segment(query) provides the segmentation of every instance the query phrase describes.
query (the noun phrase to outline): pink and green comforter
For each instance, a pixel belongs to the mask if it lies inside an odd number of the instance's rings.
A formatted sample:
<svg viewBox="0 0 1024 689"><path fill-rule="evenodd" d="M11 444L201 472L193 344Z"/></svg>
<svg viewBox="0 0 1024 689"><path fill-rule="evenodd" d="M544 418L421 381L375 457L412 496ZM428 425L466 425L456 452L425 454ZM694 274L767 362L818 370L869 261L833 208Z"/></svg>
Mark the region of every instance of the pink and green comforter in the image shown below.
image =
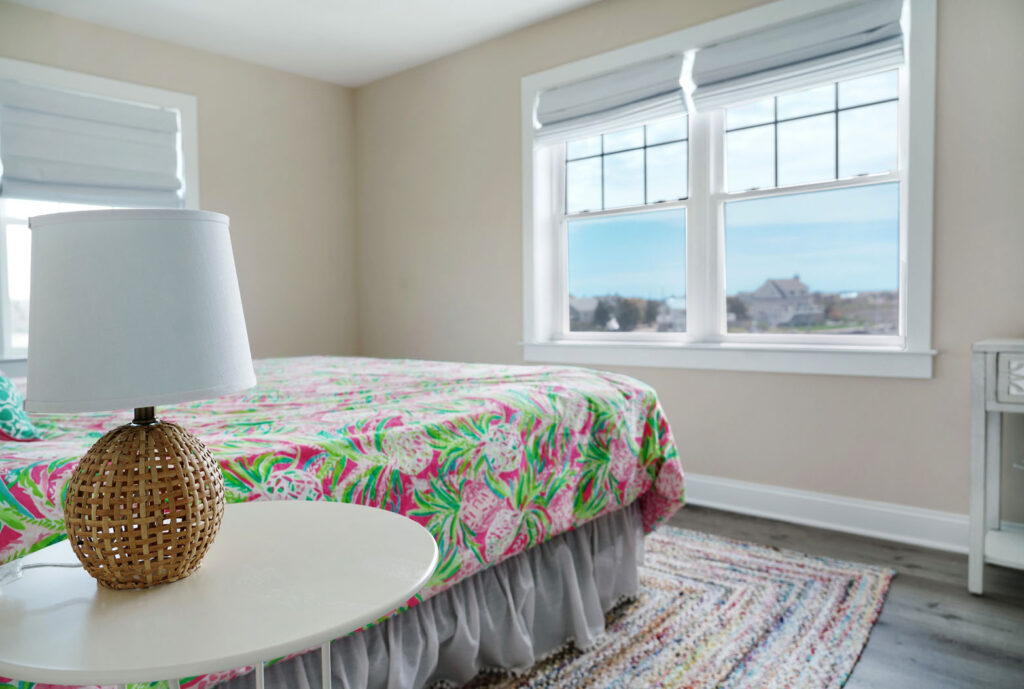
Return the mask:
<svg viewBox="0 0 1024 689"><path fill-rule="evenodd" d="M360 358L305 357L256 361L259 386L244 394L160 409L160 417L184 425L208 444L223 468L228 502L259 500L333 500L371 505L405 514L428 528L439 544L440 563L420 601L476 572L594 518L639 500L646 530L683 505L683 474L669 427L653 390L634 378L579 368L503 366ZM47 436L42 441L0 444L0 564L62 539L61 491L78 458L102 433L130 419L127 413L32 417Z"/></svg>

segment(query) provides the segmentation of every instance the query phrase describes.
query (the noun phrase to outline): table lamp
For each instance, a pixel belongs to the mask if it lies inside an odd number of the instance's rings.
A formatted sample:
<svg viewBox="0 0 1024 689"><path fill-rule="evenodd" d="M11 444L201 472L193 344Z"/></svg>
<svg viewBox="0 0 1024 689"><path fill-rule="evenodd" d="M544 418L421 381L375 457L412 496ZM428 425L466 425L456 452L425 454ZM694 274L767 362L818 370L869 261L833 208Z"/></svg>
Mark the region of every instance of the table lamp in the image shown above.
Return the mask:
<svg viewBox="0 0 1024 689"><path fill-rule="evenodd" d="M256 384L225 215L203 211L126 209L64 213L32 217L31 297L26 410L46 413L91 412L134 408L134 421L108 432L87 452L67 482L63 505L70 544L85 568L101 585L115 589L143 588L184 578L196 570L218 531L224 511L224 483L218 464L200 440L180 426L157 419L154 406L212 398L244 390Z"/></svg>

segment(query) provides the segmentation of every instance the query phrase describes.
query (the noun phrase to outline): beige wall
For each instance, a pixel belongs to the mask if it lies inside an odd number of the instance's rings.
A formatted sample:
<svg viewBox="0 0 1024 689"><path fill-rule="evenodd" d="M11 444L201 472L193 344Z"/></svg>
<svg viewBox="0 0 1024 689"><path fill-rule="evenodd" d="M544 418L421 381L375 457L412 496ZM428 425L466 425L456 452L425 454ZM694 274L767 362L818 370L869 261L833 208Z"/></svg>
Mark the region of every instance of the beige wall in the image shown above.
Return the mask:
<svg viewBox="0 0 1024 689"><path fill-rule="evenodd" d="M353 93L348 89L10 4L0 1L0 56L188 93L198 97L201 206L231 215L233 244L251 343L256 356L353 353L355 346L353 183Z"/></svg>
<svg viewBox="0 0 1024 689"><path fill-rule="evenodd" d="M959 512L968 510L969 343L989 336L1024 336L1024 226L1024 174L1019 118L1024 109L1024 89L1020 89L1024 2L941 0L939 13L934 314L935 378L927 381L638 368L622 369L654 385L664 401L688 471L757 482ZM359 350L368 355L521 362L521 185L519 99L521 76L715 18L759 3L754 0L609 0L539 24L356 90Z"/></svg>

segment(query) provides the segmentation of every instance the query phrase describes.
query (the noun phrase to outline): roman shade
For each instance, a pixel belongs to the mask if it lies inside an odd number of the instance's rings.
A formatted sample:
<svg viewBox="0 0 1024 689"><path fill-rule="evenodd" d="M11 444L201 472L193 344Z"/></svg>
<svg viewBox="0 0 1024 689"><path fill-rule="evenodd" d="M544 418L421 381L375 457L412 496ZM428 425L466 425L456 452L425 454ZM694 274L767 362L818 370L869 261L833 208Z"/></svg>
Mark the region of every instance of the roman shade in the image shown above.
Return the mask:
<svg viewBox="0 0 1024 689"><path fill-rule="evenodd" d="M903 60L903 36L900 24L902 0L858 0L788 22L726 40L697 50L693 60L691 78L693 106L699 110L732 105L899 65Z"/></svg>
<svg viewBox="0 0 1024 689"><path fill-rule="evenodd" d="M542 143L553 143L609 131L643 123L658 118L686 113L684 94L681 84L683 55L675 54L637 63L603 74L543 91L538 95L534 121L535 140Z"/></svg>
<svg viewBox="0 0 1024 689"><path fill-rule="evenodd" d="M179 112L173 110L88 95L9 80L0 80L0 194L11 197L117 206L182 207L184 194L179 151Z"/></svg>

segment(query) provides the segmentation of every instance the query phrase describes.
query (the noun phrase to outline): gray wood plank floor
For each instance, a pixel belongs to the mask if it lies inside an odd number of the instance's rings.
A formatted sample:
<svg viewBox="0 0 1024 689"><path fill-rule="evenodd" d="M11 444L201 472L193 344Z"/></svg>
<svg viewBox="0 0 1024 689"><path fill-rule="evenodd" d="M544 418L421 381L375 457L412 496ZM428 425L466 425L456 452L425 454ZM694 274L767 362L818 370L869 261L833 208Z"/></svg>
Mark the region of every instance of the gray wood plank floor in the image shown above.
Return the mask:
<svg viewBox="0 0 1024 689"><path fill-rule="evenodd" d="M670 519L672 525L735 539L799 551L810 554L896 568L897 572L876 627L845 689L950 689L954 688L1003 689L1024 689L1024 571L986 566L984 597L976 597L966 592L966 556L689 505Z"/></svg>

